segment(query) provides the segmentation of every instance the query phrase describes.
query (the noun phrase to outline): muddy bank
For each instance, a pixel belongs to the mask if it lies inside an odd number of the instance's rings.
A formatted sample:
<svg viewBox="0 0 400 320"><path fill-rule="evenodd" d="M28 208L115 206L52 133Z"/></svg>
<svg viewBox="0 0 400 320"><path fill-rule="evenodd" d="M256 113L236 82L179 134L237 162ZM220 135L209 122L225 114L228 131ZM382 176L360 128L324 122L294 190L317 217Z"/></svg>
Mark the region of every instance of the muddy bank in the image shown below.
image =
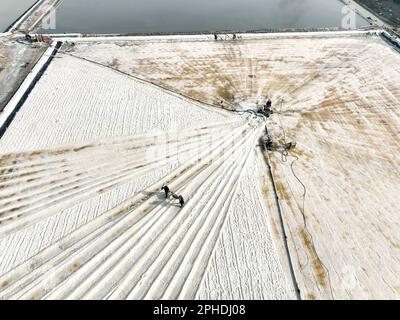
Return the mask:
<svg viewBox="0 0 400 320"><path fill-rule="evenodd" d="M38 44L30 45L24 44L8 37L0 37L0 88L3 88L0 92L0 113L17 90L21 84L43 54L47 48L47 45L43 44Z"/></svg>

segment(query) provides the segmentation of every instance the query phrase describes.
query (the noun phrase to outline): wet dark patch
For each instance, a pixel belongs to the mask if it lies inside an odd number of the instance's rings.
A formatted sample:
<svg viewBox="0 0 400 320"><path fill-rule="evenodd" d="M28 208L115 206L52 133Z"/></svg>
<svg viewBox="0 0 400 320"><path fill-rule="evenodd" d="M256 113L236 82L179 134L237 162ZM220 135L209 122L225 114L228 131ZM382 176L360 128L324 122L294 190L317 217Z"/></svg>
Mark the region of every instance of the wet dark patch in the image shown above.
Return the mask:
<svg viewBox="0 0 400 320"><path fill-rule="evenodd" d="M311 264L313 272L317 280L318 284L322 286L322 287L326 287L327 283L327 274L321 260L320 259L313 244L309 235L303 227L301 230L300 228L300 236L304 244L311 256Z"/></svg>
<svg viewBox="0 0 400 320"><path fill-rule="evenodd" d="M285 185L280 181L276 181L276 187L278 191L281 198L282 199L286 201L290 201L290 196L286 189Z"/></svg>

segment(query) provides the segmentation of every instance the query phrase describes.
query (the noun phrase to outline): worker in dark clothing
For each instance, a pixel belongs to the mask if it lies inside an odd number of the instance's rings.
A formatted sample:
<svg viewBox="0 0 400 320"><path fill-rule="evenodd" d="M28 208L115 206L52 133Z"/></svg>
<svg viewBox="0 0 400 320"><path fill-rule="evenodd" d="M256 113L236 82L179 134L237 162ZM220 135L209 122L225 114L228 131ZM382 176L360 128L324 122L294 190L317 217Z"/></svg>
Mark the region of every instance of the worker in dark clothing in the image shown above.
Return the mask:
<svg viewBox="0 0 400 320"><path fill-rule="evenodd" d="M172 192L171 195L172 193L173 198L179 200L179 202L181 206L181 208L183 207L185 202L183 196L181 195L178 196L178 195Z"/></svg>
<svg viewBox="0 0 400 320"><path fill-rule="evenodd" d="M163 190L164 190L165 194L165 198L168 198L170 191L169 187L166 185L165 185L160 189Z"/></svg>
<svg viewBox="0 0 400 320"><path fill-rule="evenodd" d="M181 194L178 198L179 202L181 206L181 209L183 207L185 202L183 197L182 196Z"/></svg>
<svg viewBox="0 0 400 320"><path fill-rule="evenodd" d="M272 113L273 115L272 107L272 103L270 99L268 99L268 102L267 100L265 107L264 105L264 109L263 112L266 117L269 118Z"/></svg>
<svg viewBox="0 0 400 320"><path fill-rule="evenodd" d="M265 143L265 146L267 150L271 151L273 148L273 142L271 138L269 136Z"/></svg>

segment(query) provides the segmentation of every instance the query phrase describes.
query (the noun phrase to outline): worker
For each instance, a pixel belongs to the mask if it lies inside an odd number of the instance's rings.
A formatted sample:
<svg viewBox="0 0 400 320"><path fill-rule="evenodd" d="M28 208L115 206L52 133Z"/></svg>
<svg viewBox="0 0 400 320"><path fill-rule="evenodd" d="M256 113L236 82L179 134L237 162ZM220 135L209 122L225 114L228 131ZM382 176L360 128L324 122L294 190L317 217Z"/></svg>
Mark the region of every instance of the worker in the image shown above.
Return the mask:
<svg viewBox="0 0 400 320"><path fill-rule="evenodd" d="M269 136L265 143L265 146L267 150L271 151L273 148L273 142L271 138Z"/></svg>
<svg viewBox="0 0 400 320"><path fill-rule="evenodd" d="M183 196L181 195L178 196L178 195L172 192L171 195L172 193L173 198L178 200L181 206L181 208L183 207L185 202Z"/></svg>
<svg viewBox="0 0 400 320"><path fill-rule="evenodd" d="M268 119L272 113L273 115L272 107L272 103L270 99L268 99L264 107L263 113Z"/></svg>
<svg viewBox="0 0 400 320"><path fill-rule="evenodd" d="M181 194L178 198L179 202L181 206L181 209L183 207L185 202L183 197Z"/></svg>
<svg viewBox="0 0 400 320"><path fill-rule="evenodd" d="M168 198L170 191L169 187L166 185L162 185L164 186L160 189L163 190L164 190L165 194L165 198Z"/></svg>

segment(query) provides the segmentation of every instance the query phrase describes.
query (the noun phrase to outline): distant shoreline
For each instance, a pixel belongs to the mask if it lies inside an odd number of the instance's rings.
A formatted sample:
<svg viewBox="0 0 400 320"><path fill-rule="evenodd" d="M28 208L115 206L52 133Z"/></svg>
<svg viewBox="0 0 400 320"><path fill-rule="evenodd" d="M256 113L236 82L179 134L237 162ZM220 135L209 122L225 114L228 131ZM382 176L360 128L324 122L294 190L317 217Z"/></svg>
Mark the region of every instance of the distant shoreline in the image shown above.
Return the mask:
<svg viewBox="0 0 400 320"><path fill-rule="evenodd" d="M394 28L394 26L383 20L373 11L369 8L364 5L363 5L356 0L339 0L339 1L348 6L363 18L369 22L372 20L368 19L370 17L375 24L381 27Z"/></svg>
<svg viewBox="0 0 400 320"><path fill-rule="evenodd" d="M379 14L361 0L352 0L355 2L361 7L367 11L371 13L377 18L392 28L398 28L400 27L400 23L394 23L393 25L393 21L392 21L388 18L384 16L379 15Z"/></svg>

